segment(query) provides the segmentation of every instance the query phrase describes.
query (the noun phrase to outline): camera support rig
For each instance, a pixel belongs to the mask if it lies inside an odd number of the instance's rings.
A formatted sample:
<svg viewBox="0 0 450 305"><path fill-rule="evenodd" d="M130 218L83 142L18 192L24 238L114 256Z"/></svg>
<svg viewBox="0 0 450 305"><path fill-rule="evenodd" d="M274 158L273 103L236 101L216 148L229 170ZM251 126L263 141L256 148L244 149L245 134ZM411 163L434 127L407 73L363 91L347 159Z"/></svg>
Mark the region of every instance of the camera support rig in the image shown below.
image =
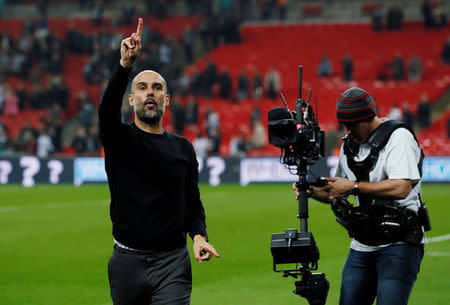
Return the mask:
<svg viewBox="0 0 450 305"><path fill-rule="evenodd" d="M311 89L307 101L301 99L302 83L302 66L299 66L299 97L295 106L296 111L291 113L289 110L282 94L280 94L286 109L279 107L272 109L269 113L269 142L281 149L282 163L289 166L295 166L300 180L296 184L299 190L298 207L299 212L297 216L300 220L300 232L295 229L286 229L284 233L272 233L271 250L273 258L273 271L282 272L284 277L301 278L300 282L296 280L294 293L306 298L311 305L325 305L330 283L326 280L324 272L314 274L310 271L318 270L319 250L311 232L308 232L308 199L307 190L312 186L324 186L327 182L321 177L315 182L311 183L307 181L308 165L312 164L324 155L324 133L320 128L309 103L311 96ZM276 268L278 264L296 264L296 268L280 270Z"/></svg>

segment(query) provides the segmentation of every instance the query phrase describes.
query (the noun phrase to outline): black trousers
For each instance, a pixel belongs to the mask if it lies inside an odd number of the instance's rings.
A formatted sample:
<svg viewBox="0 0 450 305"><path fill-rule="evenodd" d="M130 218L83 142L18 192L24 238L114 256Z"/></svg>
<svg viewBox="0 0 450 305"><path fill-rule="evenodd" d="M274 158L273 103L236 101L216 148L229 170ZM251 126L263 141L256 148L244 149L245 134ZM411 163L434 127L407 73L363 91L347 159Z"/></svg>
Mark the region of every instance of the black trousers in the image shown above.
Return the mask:
<svg viewBox="0 0 450 305"><path fill-rule="evenodd" d="M141 252L128 250L115 246L108 264L108 273L111 292L111 296L114 305L161 305L165 304L186 305L190 304L190 298L192 287L192 278L190 258L187 246L169 251L161 251Z"/></svg>

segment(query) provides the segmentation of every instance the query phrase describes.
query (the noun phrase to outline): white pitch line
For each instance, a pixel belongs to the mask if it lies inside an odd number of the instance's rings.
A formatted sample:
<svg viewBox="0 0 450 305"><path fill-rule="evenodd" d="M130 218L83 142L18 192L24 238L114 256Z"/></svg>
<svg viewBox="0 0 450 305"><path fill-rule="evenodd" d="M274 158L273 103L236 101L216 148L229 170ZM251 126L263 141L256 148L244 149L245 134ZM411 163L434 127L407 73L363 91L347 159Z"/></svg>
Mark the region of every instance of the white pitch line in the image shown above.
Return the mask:
<svg viewBox="0 0 450 305"><path fill-rule="evenodd" d="M450 256L450 252L426 252L424 253L428 256L441 257L448 257Z"/></svg>
<svg viewBox="0 0 450 305"><path fill-rule="evenodd" d="M6 206L0 206L0 213L3 212L10 212L17 211L25 209L45 209L66 208L70 207L87 206L101 206L108 205L110 201L83 201L81 202L67 202L55 203L44 205L38 205L40 206L35 205L19 206L20 205Z"/></svg>
<svg viewBox="0 0 450 305"><path fill-rule="evenodd" d="M428 237L427 243L438 242L444 241L446 240L450 240L450 234L446 234L448 235L437 236L429 238Z"/></svg>
<svg viewBox="0 0 450 305"><path fill-rule="evenodd" d="M0 207L0 212L7 212L20 210L20 208L16 206L2 206L4 207Z"/></svg>

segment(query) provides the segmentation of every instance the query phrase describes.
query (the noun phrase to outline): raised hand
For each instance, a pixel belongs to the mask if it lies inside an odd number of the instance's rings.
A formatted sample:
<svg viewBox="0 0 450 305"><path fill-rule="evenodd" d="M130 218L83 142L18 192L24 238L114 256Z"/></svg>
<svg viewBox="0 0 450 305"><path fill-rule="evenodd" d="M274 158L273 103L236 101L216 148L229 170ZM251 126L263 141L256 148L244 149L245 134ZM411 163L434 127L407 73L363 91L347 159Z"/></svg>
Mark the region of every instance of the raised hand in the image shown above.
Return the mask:
<svg viewBox="0 0 450 305"><path fill-rule="evenodd" d="M120 51L121 55L120 64L125 68L131 68L134 62L141 52L142 48L141 42L141 38L143 26L143 19L139 18L138 22L137 31L129 37L122 40L121 45Z"/></svg>

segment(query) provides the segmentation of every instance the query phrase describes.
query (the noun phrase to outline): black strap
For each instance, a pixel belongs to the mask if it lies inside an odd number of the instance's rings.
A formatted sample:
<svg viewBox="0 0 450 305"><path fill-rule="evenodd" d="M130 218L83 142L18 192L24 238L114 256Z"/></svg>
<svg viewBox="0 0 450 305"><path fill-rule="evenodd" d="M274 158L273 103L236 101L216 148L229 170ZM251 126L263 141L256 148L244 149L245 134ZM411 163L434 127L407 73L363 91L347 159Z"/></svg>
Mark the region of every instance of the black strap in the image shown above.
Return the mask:
<svg viewBox="0 0 450 305"><path fill-rule="evenodd" d="M350 169L355 175L358 181L369 181L369 173L375 166L378 160L379 153L386 145L394 131L399 128L404 128L410 131L420 148L418 141L414 132L408 124L395 120L388 120L379 125L370 135L367 142L370 146L370 154L362 161L358 162L353 159L360 150L355 148L355 144L351 137L346 137L344 145L344 152L347 157L347 162ZM423 151L421 149L421 156L418 165L420 176L422 176L422 166L424 155Z"/></svg>
<svg viewBox="0 0 450 305"><path fill-rule="evenodd" d="M414 132L412 128L407 124L403 122L396 120L388 120L378 126L375 130L369 137L368 142L371 147L371 151L370 154L376 156L376 160L378 157L378 155L382 148L386 145L390 138L390 137L395 130L399 128L404 128L408 130L413 136L421 152L421 156L418 165L419 173L422 178L422 165L424 157L423 149L420 149L420 145Z"/></svg>
<svg viewBox="0 0 450 305"><path fill-rule="evenodd" d="M355 175L357 181L369 181L369 174L374 168L378 160L379 153L386 145L394 131L399 128L405 128L412 134L416 142L420 147L415 134L409 125L397 120L388 120L379 125L369 136L367 143L370 145L370 154L362 161L356 162L354 158L360 150L350 136L346 138L344 144L344 152L347 157L347 163L349 168ZM358 198L361 205L371 204L373 198L371 196L361 195ZM421 149L421 156L418 165L420 176L422 176L422 166L424 155L423 151Z"/></svg>

